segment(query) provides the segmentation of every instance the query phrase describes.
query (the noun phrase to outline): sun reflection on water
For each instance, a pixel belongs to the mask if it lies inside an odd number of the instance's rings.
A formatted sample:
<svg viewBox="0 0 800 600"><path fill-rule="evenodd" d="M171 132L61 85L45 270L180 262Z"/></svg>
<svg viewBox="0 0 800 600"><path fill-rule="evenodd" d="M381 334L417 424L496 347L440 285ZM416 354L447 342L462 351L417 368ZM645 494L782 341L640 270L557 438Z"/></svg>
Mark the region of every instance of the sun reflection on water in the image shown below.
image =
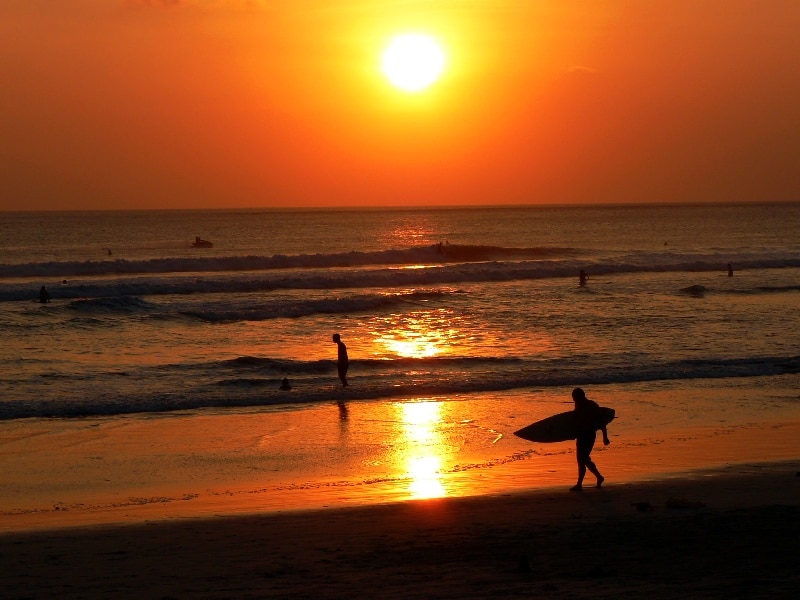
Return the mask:
<svg viewBox="0 0 800 600"><path fill-rule="evenodd" d="M408 467L409 473L412 479L409 488L412 497L418 499L439 498L445 496L446 492L442 483L440 474L441 462L439 458L435 456L425 456L416 458L409 461Z"/></svg>
<svg viewBox="0 0 800 600"><path fill-rule="evenodd" d="M407 473L410 478L409 490L412 498L421 499L443 497L446 493L441 477L441 453L443 441L439 428L442 420L440 403L428 401L400 403L403 428L408 447L406 466Z"/></svg>
<svg viewBox="0 0 800 600"><path fill-rule="evenodd" d="M462 343L463 333L459 327L460 318L447 309L420 310L401 315L391 315L376 322L374 333L378 353L384 353L405 358L427 358L454 353L455 349Z"/></svg>
<svg viewBox="0 0 800 600"><path fill-rule="evenodd" d="M398 403L403 453L398 458L398 464L402 465L410 482L408 488L411 498L418 499L443 497L447 495L442 476L443 465L451 451L443 431L442 403L429 400ZM446 308L426 307L405 313L388 315L374 321L373 334L376 354L413 359L424 359L457 354L464 341L461 319L453 310ZM423 372L427 367L420 365Z"/></svg>

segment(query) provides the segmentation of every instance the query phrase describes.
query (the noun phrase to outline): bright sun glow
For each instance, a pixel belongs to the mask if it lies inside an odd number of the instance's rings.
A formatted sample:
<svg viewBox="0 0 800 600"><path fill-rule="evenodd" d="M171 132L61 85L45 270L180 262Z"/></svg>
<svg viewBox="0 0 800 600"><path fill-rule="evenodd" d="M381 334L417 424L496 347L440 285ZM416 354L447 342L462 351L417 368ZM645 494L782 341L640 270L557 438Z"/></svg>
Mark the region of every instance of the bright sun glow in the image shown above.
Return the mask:
<svg viewBox="0 0 800 600"><path fill-rule="evenodd" d="M457 352L462 334L459 328L461 318L448 309L419 309L404 315L391 315L378 321L375 332L377 348L377 353L383 356L387 353L401 357L422 359Z"/></svg>
<svg viewBox="0 0 800 600"><path fill-rule="evenodd" d="M408 92L416 92L421 91L437 81L441 75L445 64L444 54L439 44L430 36L419 34L405 34L396 37L392 40L383 54L381 67L383 72L394 86Z"/></svg>
<svg viewBox="0 0 800 600"><path fill-rule="evenodd" d="M401 405L403 421L409 453L406 466L410 478L409 489L412 497L418 499L443 497L447 494L442 481L442 460L439 454L442 450L443 441L441 431L442 419L440 402L408 402Z"/></svg>

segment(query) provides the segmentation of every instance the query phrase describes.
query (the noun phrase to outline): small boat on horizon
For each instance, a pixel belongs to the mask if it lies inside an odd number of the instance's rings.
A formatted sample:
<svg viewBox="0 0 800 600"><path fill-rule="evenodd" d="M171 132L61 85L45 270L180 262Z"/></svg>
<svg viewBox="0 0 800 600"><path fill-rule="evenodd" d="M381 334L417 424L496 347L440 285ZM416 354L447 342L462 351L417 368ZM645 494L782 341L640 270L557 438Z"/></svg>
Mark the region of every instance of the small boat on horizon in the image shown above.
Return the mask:
<svg viewBox="0 0 800 600"><path fill-rule="evenodd" d="M198 248L209 248L213 247L213 243L207 240L205 240L198 236L196 236L192 246Z"/></svg>

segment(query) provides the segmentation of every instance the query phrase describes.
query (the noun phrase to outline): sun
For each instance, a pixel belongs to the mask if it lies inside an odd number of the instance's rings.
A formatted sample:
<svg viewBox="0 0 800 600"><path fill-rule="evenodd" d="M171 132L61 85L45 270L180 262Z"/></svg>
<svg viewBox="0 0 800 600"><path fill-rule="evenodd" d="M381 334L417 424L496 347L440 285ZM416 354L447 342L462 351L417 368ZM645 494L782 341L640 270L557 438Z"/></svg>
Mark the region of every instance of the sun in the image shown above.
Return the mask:
<svg viewBox="0 0 800 600"><path fill-rule="evenodd" d="M433 37L421 34L403 34L392 39L382 55L381 69L393 86L407 92L418 92L427 88L439 79L445 66L445 57L441 47Z"/></svg>

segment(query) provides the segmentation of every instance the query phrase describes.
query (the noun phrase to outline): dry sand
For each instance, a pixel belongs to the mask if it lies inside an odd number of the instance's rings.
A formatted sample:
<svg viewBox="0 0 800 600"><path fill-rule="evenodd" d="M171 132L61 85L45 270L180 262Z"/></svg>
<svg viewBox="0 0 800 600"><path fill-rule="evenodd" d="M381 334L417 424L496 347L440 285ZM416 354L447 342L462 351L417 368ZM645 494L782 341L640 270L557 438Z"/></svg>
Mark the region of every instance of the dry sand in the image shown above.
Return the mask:
<svg viewBox="0 0 800 600"><path fill-rule="evenodd" d="M795 598L800 592L800 572L796 563L800 548L800 461L738 465L681 478L620 484L574 493L563 490L428 500L339 509L92 527L0 534L3 575L2 598L506 598Z"/></svg>

